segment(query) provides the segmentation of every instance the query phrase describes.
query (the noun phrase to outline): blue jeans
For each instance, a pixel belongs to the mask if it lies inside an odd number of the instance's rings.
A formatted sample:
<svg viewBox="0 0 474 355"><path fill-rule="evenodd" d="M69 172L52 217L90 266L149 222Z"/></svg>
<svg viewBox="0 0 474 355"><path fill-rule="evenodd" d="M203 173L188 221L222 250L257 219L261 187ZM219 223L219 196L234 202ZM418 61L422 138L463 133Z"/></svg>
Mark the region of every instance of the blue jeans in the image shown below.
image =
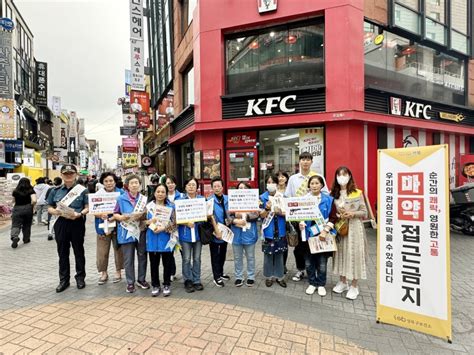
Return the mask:
<svg viewBox="0 0 474 355"><path fill-rule="evenodd" d="M326 285L327 271L327 263L328 259L331 254L326 253L322 253L314 254L307 253L305 257L306 270L308 276L309 284L317 287Z"/></svg>
<svg viewBox="0 0 474 355"><path fill-rule="evenodd" d="M194 243L190 242L181 242L182 250L183 250L182 257L182 272L185 282L189 280L194 284L201 283L201 253L202 245L200 241ZM191 256L193 260L191 264Z"/></svg>
<svg viewBox="0 0 474 355"><path fill-rule="evenodd" d="M239 245L233 244L234 261L235 271L235 278L238 279L243 280L243 263L244 251L247 261L247 279L251 280L255 280L255 244L245 245Z"/></svg>
<svg viewBox="0 0 474 355"><path fill-rule="evenodd" d="M282 279L284 275L284 270L283 253L276 254L272 254L272 255L264 253L264 259L263 274L265 278L270 278L274 277L278 279Z"/></svg>

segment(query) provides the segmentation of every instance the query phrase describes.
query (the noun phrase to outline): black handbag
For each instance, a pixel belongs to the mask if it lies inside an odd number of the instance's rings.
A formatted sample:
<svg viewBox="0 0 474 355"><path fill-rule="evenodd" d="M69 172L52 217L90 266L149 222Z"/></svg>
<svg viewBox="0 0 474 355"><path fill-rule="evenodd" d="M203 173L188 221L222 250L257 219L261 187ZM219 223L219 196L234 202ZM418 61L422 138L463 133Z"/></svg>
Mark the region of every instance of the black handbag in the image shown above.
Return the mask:
<svg viewBox="0 0 474 355"><path fill-rule="evenodd" d="M293 222L286 222L286 227L288 242L288 246L292 247L296 247L298 245L299 241L299 234L297 231L297 230L292 223Z"/></svg>
<svg viewBox="0 0 474 355"><path fill-rule="evenodd" d="M198 228L200 236L200 240L203 245L205 245L209 244L214 236L213 234L214 232L213 224L207 221L198 224Z"/></svg>

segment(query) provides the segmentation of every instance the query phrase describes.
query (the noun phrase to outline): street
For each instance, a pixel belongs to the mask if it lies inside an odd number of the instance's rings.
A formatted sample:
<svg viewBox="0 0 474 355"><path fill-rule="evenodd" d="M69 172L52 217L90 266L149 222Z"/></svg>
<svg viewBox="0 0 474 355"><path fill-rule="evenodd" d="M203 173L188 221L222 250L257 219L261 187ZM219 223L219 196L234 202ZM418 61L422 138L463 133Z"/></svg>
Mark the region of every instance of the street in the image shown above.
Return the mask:
<svg viewBox="0 0 474 355"><path fill-rule="evenodd" d="M327 354L344 353L450 354L474 352L474 286L468 277L474 258L474 238L456 234L451 237L453 343L408 330L375 322L376 297L375 276L375 231L368 229L369 261L369 280L360 282L360 297L355 302L330 292L337 278L328 272L327 296L323 298L317 295L309 296L304 293L308 282L293 282L294 259L291 252L288 261L288 289L275 285L266 288L262 274L262 254L257 244L257 277L255 286L236 288L233 284L233 260L226 261L225 271L232 277L223 289L215 287L211 278L209 247L203 247L202 269L204 292L184 293L182 279L173 283L171 296L152 298L149 290L138 289L135 294L125 294L125 283L97 285L98 276L95 267L95 239L91 217L89 216L86 235L87 287L81 291L77 289L73 279L70 288L58 295L55 291L58 281L56 242L47 240L46 227L34 225L31 244L20 243L17 249L10 248L9 229L0 230L1 241L0 252L0 353L62 353L66 354L97 353L195 353L323 353ZM109 264L109 275L114 273L112 257ZM176 260L180 271L181 261L178 253Z"/></svg>

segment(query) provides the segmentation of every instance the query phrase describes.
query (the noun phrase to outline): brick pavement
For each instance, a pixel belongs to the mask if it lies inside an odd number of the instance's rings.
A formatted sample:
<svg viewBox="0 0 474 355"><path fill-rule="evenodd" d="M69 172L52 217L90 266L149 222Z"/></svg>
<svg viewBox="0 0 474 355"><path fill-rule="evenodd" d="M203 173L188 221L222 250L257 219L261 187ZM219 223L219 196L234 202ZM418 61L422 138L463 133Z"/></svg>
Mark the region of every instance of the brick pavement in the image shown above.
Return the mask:
<svg viewBox="0 0 474 355"><path fill-rule="evenodd" d="M356 353L363 354L371 352L429 354L474 353L474 287L467 274L474 258L474 238L461 235L452 235L452 273L453 345L442 340L393 326L375 323L375 233L369 230L369 280L361 282L359 299L351 301L330 292L323 299L317 295L308 296L304 293L307 283L288 281L288 288L284 289L276 285L268 289L261 274L262 256L258 246L257 253L258 272L256 286L235 288L232 279L223 289L217 288L212 284L208 247L204 247L202 256L204 292L184 293L181 281L174 282L172 297L151 298L148 290L139 290L133 295L125 294L125 283L97 285L97 273L95 269L95 238L92 224L88 223L86 244L87 286L83 291L73 287L60 294L54 293L57 282L57 256L54 241L47 241L45 227L34 225L31 244L21 245L15 250L11 249L8 230L0 229L0 313L0 353L10 354L15 353L153 353L266 353ZM227 261L225 271L233 277L233 261ZM336 281L336 276L328 274L328 292ZM293 256L289 254L289 268L294 268Z"/></svg>

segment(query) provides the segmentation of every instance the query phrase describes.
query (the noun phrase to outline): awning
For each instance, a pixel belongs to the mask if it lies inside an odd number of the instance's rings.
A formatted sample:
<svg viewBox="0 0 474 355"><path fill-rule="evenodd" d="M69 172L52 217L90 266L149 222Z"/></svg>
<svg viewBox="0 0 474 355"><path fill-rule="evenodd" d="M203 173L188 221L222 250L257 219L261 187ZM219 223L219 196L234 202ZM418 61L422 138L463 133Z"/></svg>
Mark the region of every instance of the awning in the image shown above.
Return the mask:
<svg viewBox="0 0 474 355"><path fill-rule="evenodd" d="M14 169L15 167L15 165L14 164L4 163L0 162L0 169Z"/></svg>

